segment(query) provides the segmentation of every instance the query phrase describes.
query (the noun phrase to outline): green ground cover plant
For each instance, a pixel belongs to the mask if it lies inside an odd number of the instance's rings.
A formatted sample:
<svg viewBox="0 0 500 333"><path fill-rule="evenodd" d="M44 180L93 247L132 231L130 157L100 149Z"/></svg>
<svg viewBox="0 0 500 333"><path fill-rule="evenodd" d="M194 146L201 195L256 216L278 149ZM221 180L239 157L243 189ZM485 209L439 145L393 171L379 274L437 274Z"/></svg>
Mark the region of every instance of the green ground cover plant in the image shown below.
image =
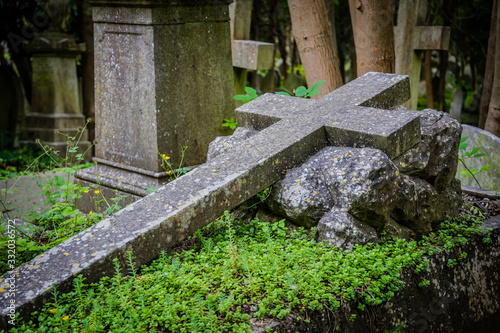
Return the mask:
<svg viewBox="0 0 500 333"><path fill-rule="evenodd" d="M60 294L54 285L53 300L33 315L31 322L24 322L19 319L11 332L166 332L250 332L250 315L261 319L267 317L282 318L293 311L300 314L299 319L308 322L308 311L324 309L336 311L346 302L353 302L361 311L367 306L378 305L390 299L405 286L401 279L403 269L419 274L430 266L427 257L466 243L469 236L482 235L484 243L489 241L488 234L479 230L480 219L466 215L462 218L444 222L432 233L418 240L383 238L380 243L357 246L350 252L316 241L314 229L289 231L283 221L272 223L232 219L227 211L224 216L196 233L173 255L164 253L149 265L138 270L134 269L133 254L129 252L128 263L129 276L122 275L119 263L115 260L115 276L102 278L99 283L87 285L80 275L74 281L74 289L71 293ZM431 283L423 278L420 285L423 289ZM464 260L466 253L450 260ZM351 314L351 320L356 320L356 314Z"/></svg>
<svg viewBox="0 0 500 333"><path fill-rule="evenodd" d="M0 276L8 271L27 262L36 256L61 243L121 208L118 203L123 197L114 198L110 203L103 197L98 185L94 188L84 187L74 182L71 176L79 169L93 165L84 161L85 152L79 152L78 145L90 120L89 118L86 125L78 130L77 134L73 137L60 133L68 138L68 150L63 154L37 142L40 146L41 152L36 158L27 159L25 163L29 163L23 171L14 173L6 171L0 175L0 181L5 181L20 174L28 174L35 170L39 172L47 169L40 167L42 161L51 160L51 170L63 172L63 176L57 175L48 178L46 182L37 182L44 199L43 207L34 206L27 220L30 224L12 228L6 228L4 221L11 218L7 201L13 189L19 178L15 182L10 188L5 188L0 191L0 204L3 212L0 225ZM87 214L79 211L76 207L76 200L84 195L89 195L98 208L101 202L106 202L107 208L104 212L94 211ZM16 261L14 266L7 258L8 254L7 248L11 239L15 239L16 251Z"/></svg>

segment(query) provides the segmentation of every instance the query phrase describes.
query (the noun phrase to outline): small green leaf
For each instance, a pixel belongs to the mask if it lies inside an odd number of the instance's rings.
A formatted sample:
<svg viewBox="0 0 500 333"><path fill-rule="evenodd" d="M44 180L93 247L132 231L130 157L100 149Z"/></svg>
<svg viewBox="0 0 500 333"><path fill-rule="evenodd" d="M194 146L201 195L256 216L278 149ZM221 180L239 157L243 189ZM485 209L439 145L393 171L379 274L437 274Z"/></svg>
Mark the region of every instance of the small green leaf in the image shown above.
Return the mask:
<svg viewBox="0 0 500 333"><path fill-rule="evenodd" d="M285 92L276 92L276 94L286 96L291 96L289 93Z"/></svg>
<svg viewBox="0 0 500 333"><path fill-rule="evenodd" d="M470 155L473 155L478 152L481 148L482 147L475 147L470 153Z"/></svg>
<svg viewBox="0 0 500 333"><path fill-rule="evenodd" d="M311 91L313 91L323 85L326 81L327 80L320 80L309 89ZM319 95L319 92L318 93Z"/></svg>
<svg viewBox="0 0 500 333"><path fill-rule="evenodd" d="M307 91L305 87L303 86L298 87L295 91L295 96L298 97L302 97L306 95L307 93Z"/></svg>
<svg viewBox="0 0 500 333"><path fill-rule="evenodd" d="M245 87L245 92L250 96L256 96L257 94L256 90L254 88L250 87Z"/></svg>
<svg viewBox="0 0 500 333"><path fill-rule="evenodd" d="M483 168L482 166L480 170L483 171L488 171L490 165L488 164L486 165L483 166Z"/></svg>

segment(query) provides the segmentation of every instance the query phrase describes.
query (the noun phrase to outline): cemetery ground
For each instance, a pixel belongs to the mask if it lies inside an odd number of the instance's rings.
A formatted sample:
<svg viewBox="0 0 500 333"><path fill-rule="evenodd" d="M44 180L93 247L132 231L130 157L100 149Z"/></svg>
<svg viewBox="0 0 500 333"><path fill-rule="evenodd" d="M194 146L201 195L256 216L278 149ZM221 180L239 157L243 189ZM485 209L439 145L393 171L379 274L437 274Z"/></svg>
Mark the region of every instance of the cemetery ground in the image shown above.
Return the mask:
<svg viewBox="0 0 500 333"><path fill-rule="evenodd" d="M381 318L366 319L374 308L390 300L412 280L422 289L428 288L432 282L425 276L431 259L441 254L446 260L443 269L456 275L468 254L464 249L467 242L489 243L489 233L481 224L482 219L500 214L498 201L465 195L460 217L451 221L445 221L429 234L407 239L382 238L378 244L357 245L349 252L316 240L315 230L295 227L286 220L265 221L265 200L269 191L263 191L231 213L227 212L222 217L196 233L171 251L139 269L134 265L134 254L129 252L128 267L123 267L115 260L115 275L103 278L100 282L87 284L82 276L75 278L73 292L62 294L54 286L51 301L27 320L17 318L11 332L75 331L94 332L216 332L220 331L247 332L263 327L282 319L290 318L302 325L314 324L314 315L323 310L332 313L338 313L354 326L357 321L368 321L381 332L405 332L404 326L387 326ZM113 212L117 206L105 213L80 214L75 208L74 199L81 195L91 195L99 201L99 189L78 186L58 174L41 186L52 209L35 215L38 224L33 231L25 225L16 235L16 265L22 264L45 250L58 244ZM8 234L3 224L2 265L7 265ZM2 267L2 274L12 267ZM67 175L75 170L70 168Z"/></svg>

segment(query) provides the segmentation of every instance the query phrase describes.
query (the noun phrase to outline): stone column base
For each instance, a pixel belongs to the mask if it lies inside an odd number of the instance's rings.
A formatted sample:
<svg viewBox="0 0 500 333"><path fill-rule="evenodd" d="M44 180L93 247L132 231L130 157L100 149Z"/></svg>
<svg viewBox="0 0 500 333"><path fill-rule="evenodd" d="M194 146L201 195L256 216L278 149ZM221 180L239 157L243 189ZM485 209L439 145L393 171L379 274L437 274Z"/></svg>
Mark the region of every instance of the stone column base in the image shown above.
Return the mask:
<svg viewBox="0 0 500 333"><path fill-rule="evenodd" d="M113 203L111 199L124 195L128 196L117 203L123 208L147 195L150 191L167 183L169 179L165 173L152 173L133 167L107 161L98 158L94 158L95 165L89 168L78 170L75 176L75 182L86 187L90 187L88 194L84 193L83 197L77 200L77 205L78 209L83 212L97 211L101 212L106 210ZM105 198L107 202L101 202L98 207L96 202L103 200Z"/></svg>
<svg viewBox="0 0 500 333"><path fill-rule="evenodd" d="M65 158L67 155L67 143L69 139L66 135L78 138L78 129L85 127L85 117L80 114L55 114L29 113L25 119L25 127L23 130L23 140L19 142L22 144L33 144L37 138L43 146L47 145L55 149L60 157ZM92 156L92 152L90 148L91 143L88 139L88 133L86 129L81 137L80 142L72 141L78 148L77 152L83 154L84 161L90 161ZM56 133L58 131L63 134Z"/></svg>

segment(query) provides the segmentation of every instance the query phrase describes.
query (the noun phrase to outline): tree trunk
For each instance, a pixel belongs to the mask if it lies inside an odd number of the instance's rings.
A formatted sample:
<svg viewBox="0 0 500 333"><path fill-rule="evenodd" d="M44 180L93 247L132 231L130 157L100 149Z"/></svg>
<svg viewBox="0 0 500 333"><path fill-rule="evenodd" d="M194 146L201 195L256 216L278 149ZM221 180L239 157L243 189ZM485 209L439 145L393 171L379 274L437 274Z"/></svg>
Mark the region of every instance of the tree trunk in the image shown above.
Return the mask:
<svg viewBox="0 0 500 333"><path fill-rule="evenodd" d="M93 31L93 26L91 10L88 0L78 0L77 5L78 11L81 15L78 15L78 28L82 41L86 46L86 51L82 55L82 79L83 113L85 117L95 119L94 88L94 54ZM92 141L95 139L95 122L93 121L88 126L89 136L89 140Z"/></svg>
<svg viewBox="0 0 500 333"><path fill-rule="evenodd" d="M438 95L439 93L438 99L439 101L438 106L438 110L445 112L447 112L445 97L446 74L448 66L448 51L444 51L442 50L440 51L439 52L439 57L440 61L439 66L439 76Z"/></svg>
<svg viewBox="0 0 500 333"><path fill-rule="evenodd" d="M357 60L357 75L360 76L371 71L390 73L395 73L394 34L393 1L381 0L349 0L349 4L355 45Z"/></svg>
<svg viewBox="0 0 500 333"><path fill-rule="evenodd" d="M428 49L425 53L425 70L426 92L426 100L427 108L434 109L433 87L432 80L432 51ZM430 26L432 22L431 14L432 12L432 6L429 1L427 4L427 9L425 25Z"/></svg>
<svg viewBox="0 0 500 333"><path fill-rule="evenodd" d="M310 87L320 80L327 80L319 89L320 94L314 97L319 98L342 86L343 83L340 71L338 56L333 41L333 35L328 22L325 0L288 0L293 32L304 68L308 86Z"/></svg>
<svg viewBox="0 0 500 333"><path fill-rule="evenodd" d="M496 17L494 13L494 17L492 22L493 32L494 30L496 35L495 42L495 53L494 68L493 81L490 100L489 104L487 117L485 123L485 130L490 132L500 138L500 58L499 54L500 48L499 44L500 28L500 5L497 0L495 2L494 12L496 12Z"/></svg>
<svg viewBox="0 0 500 333"><path fill-rule="evenodd" d="M426 95L427 107L433 109L434 109L433 89L432 80L432 58L431 60L432 51L428 50L426 51L425 52L425 67L426 89Z"/></svg>
<svg viewBox="0 0 500 333"><path fill-rule="evenodd" d="M488 110L492 94L493 81L493 77L495 72L495 58L497 42L497 37L496 26L498 19L497 14L499 5L498 4L498 0L494 0L493 4L492 13L492 17L490 27L490 34L488 42L488 47L483 85L480 105L479 110L479 122L478 127L485 130L485 125L488 114Z"/></svg>

